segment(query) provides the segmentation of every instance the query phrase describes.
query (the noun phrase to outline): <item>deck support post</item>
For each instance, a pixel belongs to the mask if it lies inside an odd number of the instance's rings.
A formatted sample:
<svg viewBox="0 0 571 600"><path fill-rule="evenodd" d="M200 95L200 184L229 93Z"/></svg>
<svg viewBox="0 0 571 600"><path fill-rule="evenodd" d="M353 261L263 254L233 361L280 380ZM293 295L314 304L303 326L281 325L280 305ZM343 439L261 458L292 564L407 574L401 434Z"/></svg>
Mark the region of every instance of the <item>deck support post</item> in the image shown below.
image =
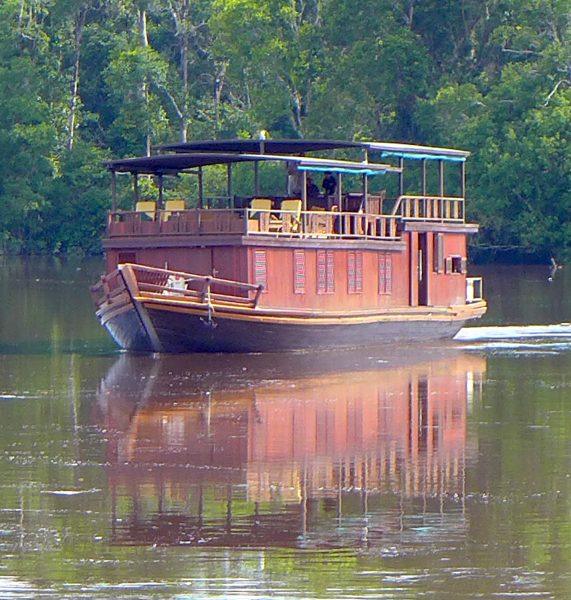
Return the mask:
<svg viewBox="0 0 571 600"><path fill-rule="evenodd" d="M198 207L199 209L203 209L204 190L203 181L203 170L201 166L198 169Z"/></svg>
<svg viewBox="0 0 571 600"><path fill-rule="evenodd" d="M308 210L307 203L307 171L303 170L302 173L302 188L301 192L302 200L302 233L305 233L307 230L307 222L306 211Z"/></svg>
<svg viewBox="0 0 571 600"><path fill-rule="evenodd" d="M338 180L337 192L338 208L340 214L338 219L339 225L339 235L343 235L343 219L342 215L343 209L343 200L342 187L343 177L341 173L339 173Z"/></svg>
<svg viewBox="0 0 571 600"><path fill-rule="evenodd" d="M163 207L163 175L159 173L158 178L158 192L159 208L162 209Z"/></svg>
<svg viewBox="0 0 571 600"><path fill-rule="evenodd" d="M423 209L424 211L423 216L427 217L428 216L427 212L428 204L426 197L427 193L427 180L426 159L423 158L421 162L422 168L422 181L421 185L422 191L421 190L422 200Z"/></svg>
<svg viewBox="0 0 571 600"><path fill-rule="evenodd" d="M233 189L233 182L232 178L233 172L232 167L232 163L228 163L227 168L227 195L229 199L229 204L230 208L234 208Z"/></svg>
<svg viewBox="0 0 571 600"><path fill-rule="evenodd" d="M116 173L113 169L113 171L111 171L111 175L112 179L111 179L112 201L112 210L114 213L117 209L117 200L116 179Z"/></svg>
<svg viewBox="0 0 571 600"><path fill-rule="evenodd" d="M139 200L139 192L138 179L138 175L136 172L133 176L133 185L134 201L136 204Z"/></svg>
<svg viewBox="0 0 571 600"><path fill-rule="evenodd" d="M259 165L258 161L254 161L254 183L255 195L259 197L260 189L259 169Z"/></svg>

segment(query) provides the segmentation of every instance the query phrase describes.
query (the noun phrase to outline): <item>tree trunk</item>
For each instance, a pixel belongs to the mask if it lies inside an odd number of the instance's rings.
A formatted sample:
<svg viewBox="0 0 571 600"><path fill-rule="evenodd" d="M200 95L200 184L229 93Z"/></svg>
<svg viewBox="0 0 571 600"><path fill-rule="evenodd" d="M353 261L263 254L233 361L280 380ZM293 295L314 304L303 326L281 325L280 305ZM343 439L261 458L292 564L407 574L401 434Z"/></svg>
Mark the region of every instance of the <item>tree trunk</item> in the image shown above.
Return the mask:
<svg viewBox="0 0 571 600"><path fill-rule="evenodd" d="M71 94L70 109L68 117L68 133L67 148L70 152L73 149L76 124L77 109L79 100L79 83L80 75L81 53L82 38L86 17L87 7L82 7L76 17L75 26L75 46L74 69Z"/></svg>
<svg viewBox="0 0 571 600"><path fill-rule="evenodd" d="M147 14L145 10L139 7L138 12L138 16L139 36L141 47L147 49L149 46L147 27ZM147 76L144 76L140 88L141 97L145 105L147 114L148 116L149 104L149 82ZM151 137L149 127L147 124L146 131L146 138L145 143L147 156L151 156Z"/></svg>

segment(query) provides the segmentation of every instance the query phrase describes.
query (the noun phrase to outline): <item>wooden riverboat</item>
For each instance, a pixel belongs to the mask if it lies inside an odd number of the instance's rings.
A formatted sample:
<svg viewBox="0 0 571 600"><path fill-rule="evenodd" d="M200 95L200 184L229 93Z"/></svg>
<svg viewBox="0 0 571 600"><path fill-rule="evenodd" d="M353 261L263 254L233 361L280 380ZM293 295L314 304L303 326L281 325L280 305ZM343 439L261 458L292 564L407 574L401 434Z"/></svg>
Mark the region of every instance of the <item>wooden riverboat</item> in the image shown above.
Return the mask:
<svg viewBox="0 0 571 600"><path fill-rule="evenodd" d="M114 194L104 243L108 270L92 290L99 320L123 349L145 352L258 352L350 347L453 337L467 321L481 316L486 310L480 278L467 277L467 238L479 228L465 221L465 161L469 153L460 150L378 142L350 142L319 140L230 140L187 143L162 147L157 155L109 162ZM133 210L118 209L118 174L132 175L134 203ZM209 169L214 171L218 182L224 170L227 181L223 196L211 197L205 193ZM325 194L310 185L310 176L332 174L336 185ZM190 177L197 196L191 199L168 189L173 175L182 187ZM156 184L156 197L150 200L141 193L141 177L151 178ZM252 173L250 193L234 193L244 182L247 168Z"/></svg>

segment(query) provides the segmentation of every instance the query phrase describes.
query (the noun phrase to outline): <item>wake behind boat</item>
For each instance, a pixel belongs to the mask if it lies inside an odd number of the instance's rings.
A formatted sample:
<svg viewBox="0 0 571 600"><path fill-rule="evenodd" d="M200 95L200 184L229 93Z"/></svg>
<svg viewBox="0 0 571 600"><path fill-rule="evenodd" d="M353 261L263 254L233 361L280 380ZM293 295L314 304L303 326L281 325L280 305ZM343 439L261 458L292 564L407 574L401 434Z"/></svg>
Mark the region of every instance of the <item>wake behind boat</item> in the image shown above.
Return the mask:
<svg viewBox="0 0 571 600"><path fill-rule="evenodd" d="M467 277L467 236L476 232L478 226L465 222L465 161L468 153L459 150L376 142L365 143L316 140L233 140L189 143L163 147L160 155L109 162L113 180L113 205L104 242L107 258L107 273L92 290L99 319L122 348L134 351L163 352L258 352L335 347L352 347L453 337L466 322L485 313L481 279ZM133 181L134 211L117 209L116 173L131 173ZM204 193L205 170L223 168L227 171L226 195L213 198ZM174 197L164 180L173 175L179 179L196 178L197 198ZM141 198L139 176L153 176L157 183L157 198ZM245 181L245 169L252 171L252 193L245 195L234 194L234 180ZM411 163L417 180L405 175L405 164ZM310 179L323 176L323 193ZM284 190L276 192L278 180L285 183ZM430 182L437 182L437 191L428 190ZM334 157L322 157L324 151L334 152Z"/></svg>

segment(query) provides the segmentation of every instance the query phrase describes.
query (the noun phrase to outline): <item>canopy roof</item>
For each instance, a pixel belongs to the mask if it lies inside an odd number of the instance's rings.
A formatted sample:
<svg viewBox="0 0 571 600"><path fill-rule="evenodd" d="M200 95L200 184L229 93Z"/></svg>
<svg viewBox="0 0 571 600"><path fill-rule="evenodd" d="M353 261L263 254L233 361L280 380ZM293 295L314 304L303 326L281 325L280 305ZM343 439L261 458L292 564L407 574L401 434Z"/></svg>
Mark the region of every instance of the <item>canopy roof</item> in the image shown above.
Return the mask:
<svg viewBox="0 0 571 600"><path fill-rule="evenodd" d="M185 153L202 152L225 153L233 153L238 152L242 153L298 154L326 150L364 147L360 142L328 140L286 139L269 139L265 140L251 139L234 139L230 140L205 140L159 146L159 151L164 151Z"/></svg>
<svg viewBox="0 0 571 600"><path fill-rule="evenodd" d="M249 155L239 154L207 153L196 153L192 154L168 154L111 161L107 163L108 168L113 171L155 175L166 174L175 174L182 171L214 164L226 164L240 162L247 162L252 160ZM256 155L256 158L263 160L260 156Z"/></svg>
<svg viewBox="0 0 571 600"><path fill-rule="evenodd" d="M345 173L370 175L381 174L388 172L400 172L401 168L386 164L310 157L264 154L195 153L191 154L183 154L178 153L128 159L109 162L108 166L112 171L154 175L169 174L174 174L200 167L217 164L229 164L241 162L263 162L278 161L290 163L295 163L300 170L317 171L331 171Z"/></svg>
<svg viewBox="0 0 571 600"><path fill-rule="evenodd" d="M209 165L245 162L280 161L295 162L301 170L330 171L346 173L372 175L387 172L401 172L399 167L367 160L360 162L356 161L310 157L306 157L304 153L325 150L354 148L381 153L381 157L398 157L402 158L464 161L469 154L465 151L444 148L385 142L357 142L326 140L240 140L211 140L161 146L160 150L169 152L153 156L125 159L107 162L107 166L111 171L154 175L173 174Z"/></svg>
<svg viewBox="0 0 571 600"><path fill-rule="evenodd" d="M403 144L386 142L369 142L365 144L370 150L379 151L383 157L393 156L397 157L417 159L447 160L452 161L465 161L470 153L466 151L446 148L407 144Z"/></svg>

